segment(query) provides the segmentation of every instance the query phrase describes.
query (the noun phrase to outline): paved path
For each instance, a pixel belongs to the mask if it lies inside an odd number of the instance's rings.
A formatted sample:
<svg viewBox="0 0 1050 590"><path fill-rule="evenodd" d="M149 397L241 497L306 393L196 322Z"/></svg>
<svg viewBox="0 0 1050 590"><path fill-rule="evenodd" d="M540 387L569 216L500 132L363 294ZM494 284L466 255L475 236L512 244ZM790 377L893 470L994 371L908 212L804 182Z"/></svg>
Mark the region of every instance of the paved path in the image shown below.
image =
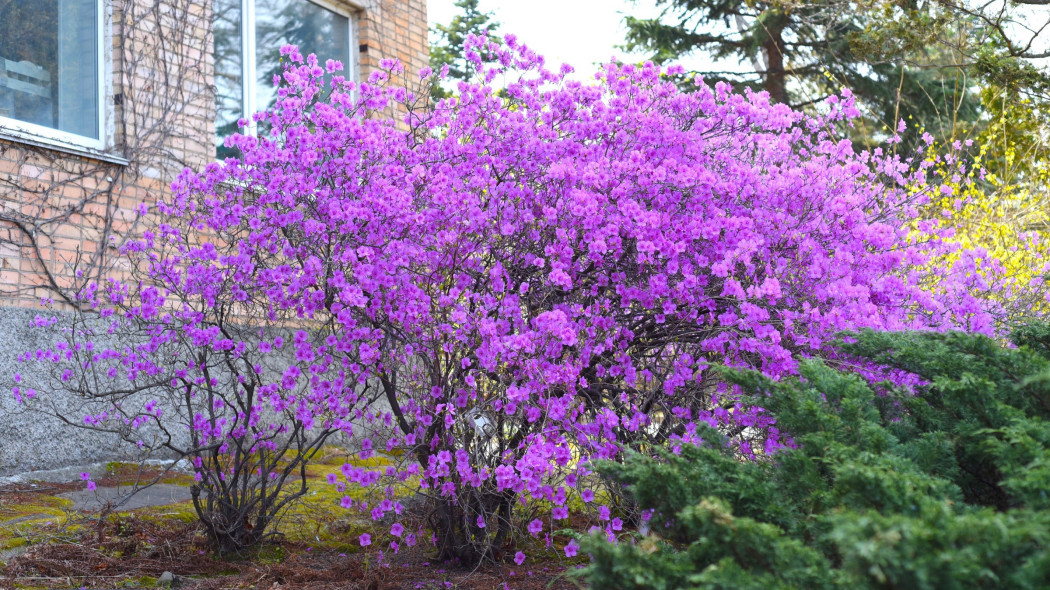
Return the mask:
<svg viewBox="0 0 1050 590"><path fill-rule="evenodd" d="M140 489L115 510L126 511L144 507L168 505L191 500L188 486L169 484L156 484L147 488ZM92 491L80 490L56 495L71 501L73 510L82 511L98 511L108 502L117 503L124 499L133 491L129 485L118 488L102 487ZM38 513L25 515L6 520L0 519L0 527L7 527L27 521L54 518L51 514ZM0 550L0 563L4 563L26 551L30 545L23 545Z"/></svg>
<svg viewBox="0 0 1050 590"><path fill-rule="evenodd" d="M156 484L149 487L140 489L118 507L117 511L126 511L146 507L167 505L191 500L189 488L183 485L167 484ZM96 511L100 509L108 502L119 503L133 490L129 485L120 488L100 487L93 491L81 490L61 494L58 496L73 501L73 510L86 511Z"/></svg>

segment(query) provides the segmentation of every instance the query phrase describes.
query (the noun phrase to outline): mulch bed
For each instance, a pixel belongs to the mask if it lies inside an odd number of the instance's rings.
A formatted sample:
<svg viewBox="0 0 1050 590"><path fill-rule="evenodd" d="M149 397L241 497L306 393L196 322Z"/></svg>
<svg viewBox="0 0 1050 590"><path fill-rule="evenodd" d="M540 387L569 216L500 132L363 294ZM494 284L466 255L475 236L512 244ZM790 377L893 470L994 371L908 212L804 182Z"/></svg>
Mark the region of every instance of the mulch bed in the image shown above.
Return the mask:
<svg viewBox="0 0 1050 590"><path fill-rule="evenodd" d="M403 548L398 555L387 553L381 564L379 548L373 546L350 554L288 542L267 546L251 559L218 560L207 549L206 540L196 525L124 514L103 520L88 515L78 520L76 529L53 524L40 531L51 541L31 546L25 553L11 558L0 571L0 589L26 587L54 589L83 588L151 588L153 579L168 571L177 575L177 588L182 590L273 589L281 588L319 590L386 590L401 589L424 590L453 589L471 590L572 588L578 585L562 574L574 565L551 554L533 554L525 565L487 564L471 570L451 564L431 563L432 547ZM31 500L33 494L65 492L65 485L48 485L46 490L2 489L1 501Z"/></svg>
<svg viewBox="0 0 1050 590"><path fill-rule="evenodd" d="M188 525L179 531L140 521L125 527L119 536L111 527L101 543L94 543L94 534L85 534L78 542L54 543L37 546L11 560L0 572L0 588L12 589L19 585L46 588L136 588L136 582L145 576L156 578L168 570L178 577L178 588L186 590L207 590L289 588L319 590L457 589L490 590L501 588L530 590L573 587L572 581L561 576L567 565L557 559L522 566L489 564L470 570L428 561L427 548L416 547L385 557L386 564L379 564L379 550L347 554L290 544L279 544L286 557L277 563L268 563L265 558L226 561L214 559L206 550L195 526Z"/></svg>

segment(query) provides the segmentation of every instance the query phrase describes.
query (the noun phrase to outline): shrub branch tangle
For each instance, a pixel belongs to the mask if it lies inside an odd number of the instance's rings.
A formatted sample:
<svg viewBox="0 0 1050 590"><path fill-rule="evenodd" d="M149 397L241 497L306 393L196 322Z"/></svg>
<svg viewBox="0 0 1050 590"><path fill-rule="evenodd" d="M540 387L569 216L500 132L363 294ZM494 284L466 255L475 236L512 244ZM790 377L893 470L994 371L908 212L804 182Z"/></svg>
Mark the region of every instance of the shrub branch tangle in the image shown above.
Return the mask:
<svg viewBox="0 0 1050 590"><path fill-rule="evenodd" d="M339 379L329 382L328 396L310 394L310 388L328 376L325 359L304 359L282 351L309 341L320 348L333 328L331 318L314 317L305 327L292 310L272 314L266 292L241 288L252 273L221 273L207 267L237 255L237 244L251 232L247 226L213 234L203 243L197 226L174 217L125 247L124 253L131 266L127 281L109 283L100 294L93 285L78 294L76 312L37 321L63 333L64 339L53 350L24 358L51 361L46 397L19 386L14 391L33 407L50 411L73 425L114 434L141 448L145 456L179 457L191 461L197 475L191 490L195 511L218 552L236 552L272 537L283 509L307 492L306 463L341 426L347 392L339 391ZM52 403L64 393L81 399L86 416L77 421Z"/></svg>

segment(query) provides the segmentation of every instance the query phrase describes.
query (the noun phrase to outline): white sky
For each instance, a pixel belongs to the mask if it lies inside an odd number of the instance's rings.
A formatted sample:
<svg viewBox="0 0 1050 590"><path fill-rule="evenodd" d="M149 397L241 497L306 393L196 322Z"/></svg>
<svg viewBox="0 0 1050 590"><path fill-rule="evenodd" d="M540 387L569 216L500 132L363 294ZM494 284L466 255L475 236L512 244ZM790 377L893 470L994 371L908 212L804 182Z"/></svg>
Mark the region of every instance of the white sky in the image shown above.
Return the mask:
<svg viewBox="0 0 1050 590"><path fill-rule="evenodd" d="M636 61L648 56L641 54L632 55L614 47L624 42L626 32L623 21L625 15L647 18L657 17L660 11L655 5L655 0L480 0L480 10L492 13L495 20L501 24L500 33L515 33L519 40L545 56L548 66L555 70L561 63L570 63L576 70L573 78L589 80L596 69L595 64L606 63L613 55L626 61ZM1014 27L1018 40L1026 39L1024 28L1037 29L1048 21L1045 7L1020 7L1014 13L1019 25ZM453 0L427 0L429 25L449 23L458 12ZM707 56L684 56L682 64L688 70L710 71L715 69L741 71L750 71L750 64L719 63L717 69ZM1046 51L1050 34L1032 49L1036 51ZM1036 60L1037 67L1048 67L1049 60Z"/></svg>
<svg viewBox="0 0 1050 590"><path fill-rule="evenodd" d="M493 13L493 19L500 23L500 34L513 33L522 42L546 58L548 67L555 69L562 63L568 63L576 69L574 77L588 80L596 69L595 64L605 63L614 56L629 61L639 60L648 56L644 54L630 54L614 46L624 43L626 31L623 21L625 15L647 18L658 16L655 0L481 0L479 6L482 11ZM428 20L431 27L437 24L447 24L459 13L452 0L428 0ZM681 61L687 69L699 69L710 62L700 56Z"/></svg>

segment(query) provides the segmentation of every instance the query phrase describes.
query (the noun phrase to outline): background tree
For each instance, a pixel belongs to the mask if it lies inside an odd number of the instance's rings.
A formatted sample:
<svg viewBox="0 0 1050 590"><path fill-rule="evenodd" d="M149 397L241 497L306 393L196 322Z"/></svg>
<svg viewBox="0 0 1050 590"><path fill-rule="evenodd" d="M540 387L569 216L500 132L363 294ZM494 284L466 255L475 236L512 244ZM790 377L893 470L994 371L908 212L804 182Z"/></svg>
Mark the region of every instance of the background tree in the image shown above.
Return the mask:
<svg viewBox="0 0 1050 590"><path fill-rule="evenodd" d="M982 274L1019 287L1005 290L997 296L1003 303L1010 302L1020 316L1042 303L1016 295L1043 277L1049 240L1046 231L1050 205L1047 175L1050 159L1047 128L1048 74L1041 66L1049 55L1046 33L1050 15L1038 2L964 3L933 1L900 3L883 1L851 3L828 0L816 2L726 2L659 0L664 14L654 19L628 18L627 48L650 50L659 63L694 52L751 65L751 72L702 72L713 80L722 79L768 92L776 100L802 106L820 100L844 86L853 90L865 115L850 134L856 142L871 145L896 135L902 142L889 148L909 155L931 143L927 156L974 162L969 179L957 176L954 163L941 166L943 193L923 213L942 228L956 233L949 239L969 249L984 249L988 255L982 262ZM955 264L951 256L940 263Z"/></svg>
<svg viewBox="0 0 1050 590"><path fill-rule="evenodd" d="M468 35L488 36L491 41L500 41L497 32L501 23L492 20L492 13L482 12L479 7L480 0L457 0L454 5L462 11L451 20L447 25L437 24L430 30L434 37L430 47L430 67L437 72L441 72L447 65L449 73L445 79L449 81L469 81L477 71L473 61L466 59L464 53L464 46ZM436 82L431 88L431 95L434 100L451 97L452 92Z"/></svg>
<svg viewBox="0 0 1050 590"><path fill-rule="evenodd" d="M627 18L627 49L650 51L659 64L698 51L716 58L750 64L751 72L700 72L712 80L722 79L769 92L773 100L799 106L818 101L845 86L853 90L869 119L856 138L867 141L888 135L898 119L912 117L945 139L959 132L958 124L973 125L982 109L974 82L1010 79L1027 93L1046 94L1047 76L1027 61L1048 56L1037 47L1046 40L1040 36L1049 17L1041 10L1019 10L1012 1L988 5L971 5L934 1L901 3L880 1L859 3L824 0L813 2L767 1L751 2L696 0L657 0L664 12L656 19ZM917 135L908 133L904 139L912 146Z"/></svg>

